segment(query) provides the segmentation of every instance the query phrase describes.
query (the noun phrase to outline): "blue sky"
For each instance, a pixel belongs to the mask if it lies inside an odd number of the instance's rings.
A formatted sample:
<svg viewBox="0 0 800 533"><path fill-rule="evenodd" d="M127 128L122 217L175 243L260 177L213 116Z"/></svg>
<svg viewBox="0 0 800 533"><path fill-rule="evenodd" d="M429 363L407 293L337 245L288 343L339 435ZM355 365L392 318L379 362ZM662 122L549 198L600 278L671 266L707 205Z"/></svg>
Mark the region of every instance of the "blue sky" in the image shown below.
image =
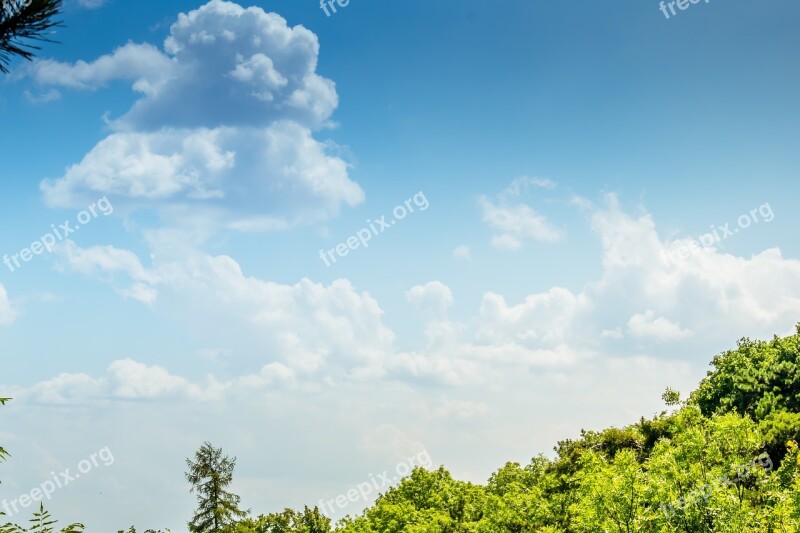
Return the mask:
<svg viewBox="0 0 800 533"><path fill-rule="evenodd" d="M0 143L3 147L2 254L13 256L92 204L110 205L68 238L13 270L0 266L1 393L16 397L3 411L2 442L15 456L3 469L0 499L11 500L107 446L116 461L56 492L47 504L58 515L102 531L129 526L182 528L194 504L182 478L183 459L207 439L239 458L236 487L246 506L263 513L331 498L423 450L460 477L480 482L507 460L523 461L582 429L628 423L659 410L663 388L693 389L714 353L733 347L737 338L790 333L800 318L800 249L795 235L800 158L797 2L701 1L667 20L654 0L605 2L370 2L355 0L328 18L316 2L291 0L249 3L67 1L56 44L46 44L33 63L18 62L0 84ZM413 197L416 211L328 267L319 256ZM690 241L727 224L731 235L699 250ZM345 512L356 513L367 502L354 502Z"/></svg>

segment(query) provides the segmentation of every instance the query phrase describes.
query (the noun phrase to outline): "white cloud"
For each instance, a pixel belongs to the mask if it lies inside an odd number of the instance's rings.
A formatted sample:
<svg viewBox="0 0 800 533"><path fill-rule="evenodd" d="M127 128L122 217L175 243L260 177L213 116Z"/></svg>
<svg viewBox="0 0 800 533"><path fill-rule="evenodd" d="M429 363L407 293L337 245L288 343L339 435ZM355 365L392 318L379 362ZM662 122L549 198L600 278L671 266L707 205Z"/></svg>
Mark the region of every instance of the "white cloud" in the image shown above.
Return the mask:
<svg viewBox="0 0 800 533"><path fill-rule="evenodd" d="M494 203L485 196L481 196L478 201L482 211L483 221L496 232L490 243L496 248L506 250L519 250L525 241L530 239L543 242L554 242L563 239L563 232L554 226L543 216L525 204L508 205Z"/></svg>
<svg viewBox="0 0 800 533"><path fill-rule="evenodd" d="M434 281L423 285L419 285L414 287L405 293L406 300L416 308L419 312L437 319L442 319L446 318L447 309L453 304L453 296L450 288L438 281Z"/></svg>
<svg viewBox="0 0 800 533"><path fill-rule="evenodd" d="M10 325L16 320L18 313L12 306L8 298L7 292L4 286L0 283L0 325Z"/></svg>
<svg viewBox="0 0 800 533"><path fill-rule="evenodd" d="M78 4L82 7L88 9L96 9L103 6L106 2L106 0L78 0Z"/></svg>
<svg viewBox="0 0 800 533"><path fill-rule="evenodd" d="M104 55L91 62L80 60L71 65L47 59L34 61L27 69L26 74L39 84L46 86L57 86L76 89L92 90L102 87L110 81L117 80L135 80L134 89L144 93L150 92L165 81L174 67L173 62L153 45L129 43L116 49L113 53Z"/></svg>
<svg viewBox="0 0 800 533"><path fill-rule="evenodd" d="M364 194L360 187L349 179L346 162L327 154L323 146L311 138L309 131L290 122L279 122L265 129L165 130L154 133L116 133L103 140L89 152L79 164L73 165L59 180L45 180L41 186L47 202L52 205L84 205L88 199L103 195L146 203L161 202L230 209L228 227L235 229L258 229L263 226L264 211L268 212L271 223L264 229L282 229L299 219L319 220L337 213L340 205L356 205L363 200Z"/></svg>
<svg viewBox="0 0 800 533"><path fill-rule="evenodd" d="M132 252L108 246L80 249L72 243L60 249L63 268L70 271L102 277L109 274L127 275L135 284L127 290L125 295L152 303L157 292L166 292L190 305L194 311L222 317L229 316L241 317L246 330L274 357L280 359L292 369L305 375L314 374L324 366L339 368L342 373L354 376L381 374L381 359L391 352L394 334L380 322L383 312L369 293L358 293L348 280L337 280L327 286L304 279L293 285L264 281L244 275L238 263L226 256L209 256L171 240L157 241L165 236L159 233L151 242L155 247L152 268L145 268ZM180 233L171 237L183 242Z"/></svg>
<svg viewBox="0 0 800 533"><path fill-rule="evenodd" d="M102 396L105 386L103 379L96 379L84 373L63 373L35 384L28 389L22 396L31 398L35 402L47 404L66 404L94 400Z"/></svg>
<svg viewBox="0 0 800 533"><path fill-rule="evenodd" d="M48 60L36 61L27 72L39 84L94 90L113 80L134 80L133 89L143 94L130 111L118 120L118 126L127 129L152 130L164 127L183 128L213 128L223 126L258 126L285 119L316 129L324 125L339 103L334 83L316 74L319 43L315 34L302 26L289 27L285 18L257 7L244 8L232 2L212 0L196 9L179 15L164 43L163 51L150 44L129 43L91 62L81 61L70 64Z"/></svg>
<svg viewBox="0 0 800 533"><path fill-rule="evenodd" d="M503 296L495 293L484 294L480 309L480 328L476 334L479 339L495 343L512 342L524 345L538 345L552 347L569 341L580 316L588 313L592 308L591 298L584 294L575 295L567 289L556 287L546 292L528 296L522 303L515 305L508 305Z"/></svg>
<svg viewBox="0 0 800 533"><path fill-rule="evenodd" d="M662 252L675 245L659 238L652 217L648 214L632 217L621 210L615 197L607 196L607 206L596 211L592 217L592 227L599 236L603 247L604 276L591 288L594 299L612 313L615 323L609 327L623 326L643 309L652 312L633 321L633 327L672 333L680 336L687 334L676 324L691 324L693 332L706 332L699 339L712 336L718 340L740 338L744 332L749 336L770 336L785 329L800 313L800 261L784 258L778 249L767 249L748 258L738 257L707 248L674 265L666 265L662 259ZM658 317L669 317L670 325Z"/></svg>
<svg viewBox="0 0 800 533"><path fill-rule="evenodd" d="M469 260L471 259L471 251L468 245L458 245L453 251L453 256L460 259Z"/></svg>
<svg viewBox="0 0 800 533"><path fill-rule="evenodd" d="M108 247L81 249L65 246L65 268L93 276L124 275L135 284L129 294L154 305L155 291L173 307L182 305L196 317L236 322L237 332L268 358L261 364L280 363L267 376L256 374L247 379L264 382L280 377L279 382L340 384L368 379L409 381L452 386L498 382L509 367L528 370L569 368L602 355L610 348L617 356L675 356L663 343L691 342L695 352L727 345L744 334L756 337L783 331L800 315L800 261L782 258L778 250L767 250L746 260L709 249L670 269L659 259L659 252L670 245L661 241L649 214L633 217L623 212L613 196L608 198L606 206L595 210L590 222L602 245L603 275L578 291L558 286L514 300L495 291L486 291L475 314L461 322L447 318L455 298L450 288L439 280L412 287L404 295L423 319L424 337L416 346L396 347L394 331L385 324L382 309L377 300L345 279L322 285L305 278L294 284L281 284L247 276L231 257L208 255L195 249L190 239L176 232L153 232L146 236L153 252L153 267L144 267L133 253ZM692 324L691 332L680 324Z"/></svg>
<svg viewBox="0 0 800 533"><path fill-rule="evenodd" d="M627 325L630 332L637 337L651 337L660 341L673 341L682 339L691 335L690 331L681 329L679 325L674 323L663 317L655 317L655 313L651 310L648 310L643 313L638 313L632 316Z"/></svg>
<svg viewBox="0 0 800 533"><path fill-rule="evenodd" d="M155 209L167 219L174 210L191 208L195 218L202 216L214 221L206 226L252 231L283 229L336 216L342 206L353 206L365 200L362 188L348 177L349 164L333 153L336 145L314 139L312 132L328 125L339 100L333 82L315 74L319 49L318 37L302 26L289 27L285 19L256 7L245 8L230 2L215 0L177 18L161 50L150 44L129 43L91 62L80 61L70 64L49 60L36 61L26 72L40 85L95 90L114 80L129 80L140 97L126 114L109 123L114 130L60 177L43 180L41 188L48 205L78 207L102 194L127 212L133 209Z"/></svg>
<svg viewBox="0 0 800 533"><path fill-rule="evenodd" d="M528 193L531 188L551 190L555 189L557 187L557 183L547 178L543 178L522 176L513 180L509 186L505 190L501 192L499 196L504 199L522 196Z"/></svg>
<svg viewBox="0 0 800 533"><path fill-rule="evenodd" d="M200 358L212 361L219 360L228 359L232 354L232 350L228 349L210 348L204 348L197 351L196 354Z"/></svg>
<svg viewBox="0 0 800 533"><path fill-rule="evenodd" d="M475 402L464 400L453 400L443 397L440 406L434 409L434 415L445 418L467 419L485 415L489 410L487 404L480 402Z"/></svg>
<svg viewBox="0 0 800 533"><path fill-rule="evenodd" d="M621 328L617 327L617 328L605 330L601 331L601 337L603 338L616 339L620 339L624 338L624 334L622 333Z"/></svg>
<svg viewBox="0 0 800 533"><path fill-rule="evenodd" d="M157 365L150 366L130 359L125 359L112 362L108 369L109 377L112 383L112 396L123 399L144 399L165 398L179 396L197 400L210 399L207 395L208 391L199 385L193 384L184 378L171 375L166 369Z"/></svg>
<svg viewBox="0 0 800 533"><path fill-rule="evenodd" d="M23 398L28 397L34 402L48 404L63 404L80 403L105 399L144 400L179 398L195 401L210 401L218 398L230 385L217 382L213 377L209 377L205 385L195 384L185 378L172 375L163 367L156 365L151 366L129 359L115 360L108 366L106 374L98 379L82 373L73 374L63 373L53 378L34 384L22 393Z"/></svg>
<svg viewBox="0 0 800 533"><path fill-rule="evenodd" d="M86 275L121 272L138 282L151 282L155 281L154 275L144 267L138 257L131 251L114 247L110 245L85 248L78 247L74 241L68 240L56 248L56 252L65 262L61 267L68 270Z"/></svg>
<svg viewBox="0 0 800 533"><path fill-rule="evenodd" d="M28 101L33 104L43 104L58 100L61 98L61 94L58 90L54 89L50 89L37 95L28 90L24 90L23 94Z"/></svg>
<svg viewBox="0 0 800 533"><path fill-rule="evenodd" d="M156 301L158 294L157 290L143 283L134 283L133 285L127 288L119 289L117 292L125 298L129 298L150 306Z"/></svg>

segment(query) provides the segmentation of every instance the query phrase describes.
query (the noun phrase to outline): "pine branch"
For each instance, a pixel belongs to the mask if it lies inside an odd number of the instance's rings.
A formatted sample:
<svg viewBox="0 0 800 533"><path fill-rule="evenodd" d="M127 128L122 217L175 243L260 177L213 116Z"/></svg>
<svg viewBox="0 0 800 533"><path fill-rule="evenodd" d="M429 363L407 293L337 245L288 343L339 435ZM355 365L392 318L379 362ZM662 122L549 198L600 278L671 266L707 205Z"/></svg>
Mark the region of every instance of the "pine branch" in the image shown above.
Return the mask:
<svg viewBox="0 0 800 533"><path fill-rule="evenodd" d="M30 61L34 56L34 51L41 48L27 41L55 42L48 37L51 29L62 24L54 18L61 12L62 0L0 0L0 72L7 73L11 59L16 55Z"/></svg>

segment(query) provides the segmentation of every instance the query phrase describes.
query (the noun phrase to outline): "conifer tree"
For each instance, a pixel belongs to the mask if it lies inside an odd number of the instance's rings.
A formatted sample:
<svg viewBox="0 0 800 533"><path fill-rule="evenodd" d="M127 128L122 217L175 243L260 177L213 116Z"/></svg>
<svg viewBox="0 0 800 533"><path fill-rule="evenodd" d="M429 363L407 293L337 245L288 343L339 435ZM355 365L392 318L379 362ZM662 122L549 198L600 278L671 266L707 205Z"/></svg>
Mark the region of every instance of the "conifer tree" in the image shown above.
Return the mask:
<svg viewBox="0 0 800 533"><path fill-rule="evenodd" d="M245 517L249 511L243 511L239 509L240 497L225 490L232 482L236 459L227 456L223 456L221 448L215 448L206 441L195 454L195 460L187 459L188 470L185 474L187 479L192 486L191 491L197 493L198 508L192 520L188 523L189 529L192 533L219 533L226 526L234 523L235 519Z"/></svg>

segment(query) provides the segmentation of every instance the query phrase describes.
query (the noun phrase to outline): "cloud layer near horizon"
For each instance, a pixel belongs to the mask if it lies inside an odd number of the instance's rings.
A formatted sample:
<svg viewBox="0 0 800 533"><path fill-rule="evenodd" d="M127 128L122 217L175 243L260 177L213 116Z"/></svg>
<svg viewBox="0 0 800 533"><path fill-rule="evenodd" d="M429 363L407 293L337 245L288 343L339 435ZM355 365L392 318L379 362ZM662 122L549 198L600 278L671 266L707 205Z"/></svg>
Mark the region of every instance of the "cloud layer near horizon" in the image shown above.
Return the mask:
<svg viewBox="0 0 800 533"><path fill-rule="evenodd" d="M458 295L439 280L408 288L406 301L424 320L424 342L412 350L400 350L379 302L344 278L327 285L304 278L294 284L283 284L247 276L235 260L227 256L213 256L185 244L189 239L176 232L152 232L147 237L155 261L145 266L133 252L111 246L79 247L71 241L58 249L61 269L111 282L121 295L139 300L158 311L161 299L192 309L193 313L215 320L234 317L238 335L271 356L262 369L254 369L240 378L249 383L320 383L335 386L369 380L428 382L448 387L500 383L506 371L562 371L600 355L670 357L676 345L702 350L728 343L742 335L767 336L786 329L785 317L800 316L800 261L783 258L778 249L766 250L748 259L732 256L709 247L671 265L663 260L664 253L686 244L683 240L663 243L649 214L634 217L624 212L611 194L603 207L595 208L588 222L602 245L604 272L600 279L588 282L580 292L557 286L512 302L497 292L486 292L471 321L453 321L447 311L458 302ZM265 371L271 376L266 382L257 377ZM173 387L156 389L174 393Z"/></svg>

